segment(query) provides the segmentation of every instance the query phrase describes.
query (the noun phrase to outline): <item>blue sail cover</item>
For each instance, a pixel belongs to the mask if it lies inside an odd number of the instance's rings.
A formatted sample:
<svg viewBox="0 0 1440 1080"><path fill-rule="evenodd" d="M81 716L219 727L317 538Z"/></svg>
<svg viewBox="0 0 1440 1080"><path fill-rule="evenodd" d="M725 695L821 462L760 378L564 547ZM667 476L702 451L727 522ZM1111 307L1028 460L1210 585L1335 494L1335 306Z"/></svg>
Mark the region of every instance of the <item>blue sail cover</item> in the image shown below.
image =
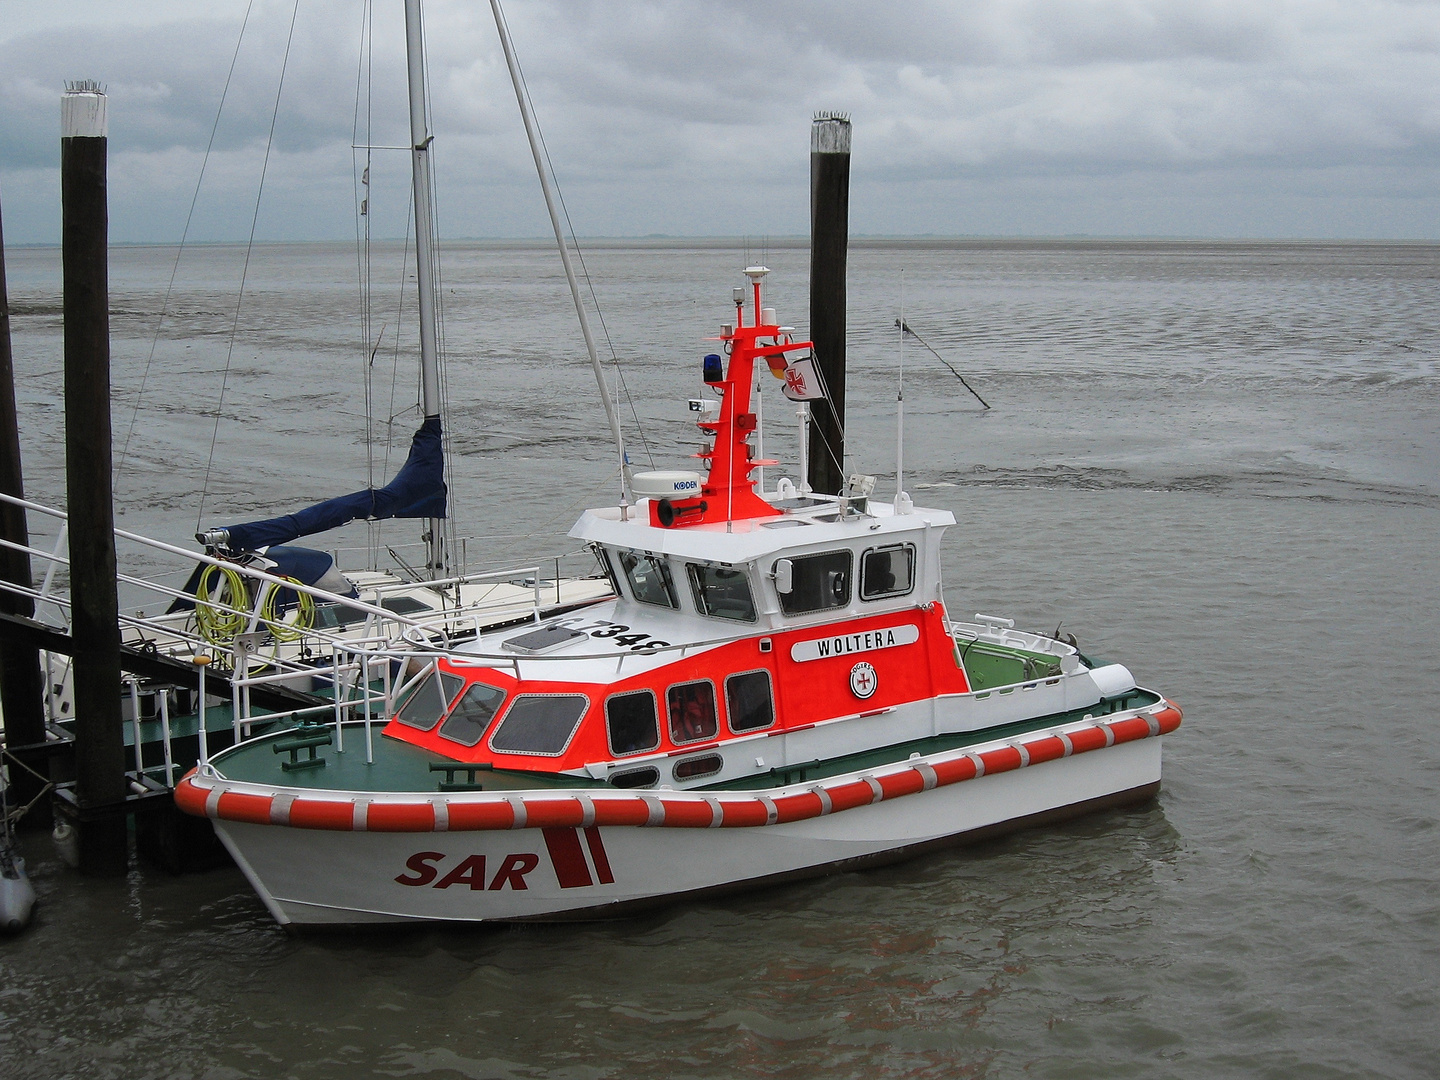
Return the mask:
<svg viewBox="0 0 1440 1080"><path fill-rule="evenodd" d="M445 518L447 508L447 488L443 478L443 461L440 418L427 417L414 435L406 462L388 485L379 489L370 488L319 503L290 515L228 527L230 548L237 551L253 551L270 545L285 544L297 538L334 529L357 519L377 520L391 518Z"/></svg>

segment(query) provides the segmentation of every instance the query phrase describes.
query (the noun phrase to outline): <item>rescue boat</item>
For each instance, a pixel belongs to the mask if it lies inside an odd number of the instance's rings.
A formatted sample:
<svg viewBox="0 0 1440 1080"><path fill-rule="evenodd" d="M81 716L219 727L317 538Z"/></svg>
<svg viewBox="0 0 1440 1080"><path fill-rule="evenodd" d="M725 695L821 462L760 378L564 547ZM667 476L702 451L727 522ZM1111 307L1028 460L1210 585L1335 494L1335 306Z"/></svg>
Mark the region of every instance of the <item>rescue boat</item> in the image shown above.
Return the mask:
<svg viewBox="0 0 1440 1080"><path fill-rule="evenodd" d="M566 614L483 631L451 648L415 631L403 652L386 651L383 730L337 703L334 724L302 726L242 741L200 764L175 790L179 807L207 818L273 916L284 925L607 918L647 905L880 863L1155 796L1161 777L1161 737L1180 725L1180 708L1137 682L1123 665L1092 663L1072 642L1019 630L1006 618L951 619L942 587L940 540L956 518L947 510L918 507L902 492L885 502L858 476L838 496L812 492L800 477L764 491L756 449L755 379L767 368L801 383L810 342L796 340L761 302L765 268L757 267L702 374L717 400L696 402L708 471L635 473L632 501L585 511L569 534L591 546L614 594Z"/></svg>

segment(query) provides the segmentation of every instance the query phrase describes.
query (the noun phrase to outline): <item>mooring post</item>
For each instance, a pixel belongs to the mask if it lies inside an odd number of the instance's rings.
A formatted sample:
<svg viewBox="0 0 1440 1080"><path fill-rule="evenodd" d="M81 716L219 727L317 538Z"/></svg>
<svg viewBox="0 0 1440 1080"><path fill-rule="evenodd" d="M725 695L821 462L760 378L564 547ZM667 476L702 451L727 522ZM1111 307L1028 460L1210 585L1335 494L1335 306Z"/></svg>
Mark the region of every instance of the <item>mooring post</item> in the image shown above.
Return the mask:
<svg viewBox="0 0 1440 1080"><path fill-rule="evenodd" d="M842 113L818 113L812 124L811 155L811 194L812 228L810 290L811 311L810 330L815 347L815 359L828 399L813 401L808 453L809 482L814 491L838 495L844 483L844 420L846 352L846 270L848 243L848 202L851 143L851 123Z"/></svg>
<svg viewBox="0 0 1440 1080"><path fill-rule="evenodd" d="M124 874L127 866L126 780L121 707L120 641L113 518L108 307L107 117L105 96L96 83L73 83L62 97L61 175L67 502L68 506L74 672L76 791L81 872L94 875Z"/></svg>
<svg viewBox="0 0 1440 1080"><path fill-rule="evenodd" d="M44 760L25 753L21 747L41 745L45 738L43 698L44 686L37 649L7 640L0 640L0 705L3 709L7 748L16 758L40 772L47 768ZM13 367L2 220L0 216L0 491L17 498L24 498ZM28 553L0 546L0 577L21 589L32 588L31 565ZM0 539L28 548L28 526L24 509L0 502ZM29 804L41 790L42 782L27 769L16 768L9 771L11 796L19 805ZM0 613L30 618L35 614L33 600L28 596L0 588Z"/></svg>

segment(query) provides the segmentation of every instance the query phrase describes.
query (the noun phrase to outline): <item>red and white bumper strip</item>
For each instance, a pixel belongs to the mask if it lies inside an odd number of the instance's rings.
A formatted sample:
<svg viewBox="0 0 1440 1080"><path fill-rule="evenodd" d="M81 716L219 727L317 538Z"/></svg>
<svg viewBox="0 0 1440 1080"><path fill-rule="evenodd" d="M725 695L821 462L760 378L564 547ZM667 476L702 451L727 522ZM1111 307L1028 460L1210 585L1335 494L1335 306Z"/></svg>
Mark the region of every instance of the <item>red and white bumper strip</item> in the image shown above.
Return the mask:
<svg viewBox="0 0 1440 1080"><path fill-rule="evenodd" d="M575 794L487 792L418 795L413 793L334 793L325 798L290 792L266 792L262 785L244 784L192 771L175 787L175 804L187 813L222 820L313 829L425 833L530 828L612 826L702 828L767 826L812 818L1172 732L1181 724L1182 711L1168 699L1124 719L1103 721L979 752L949 751L856 776L829 778L799 790L792 786L775 795L740 792L630 792L599 789Z"/></svg>

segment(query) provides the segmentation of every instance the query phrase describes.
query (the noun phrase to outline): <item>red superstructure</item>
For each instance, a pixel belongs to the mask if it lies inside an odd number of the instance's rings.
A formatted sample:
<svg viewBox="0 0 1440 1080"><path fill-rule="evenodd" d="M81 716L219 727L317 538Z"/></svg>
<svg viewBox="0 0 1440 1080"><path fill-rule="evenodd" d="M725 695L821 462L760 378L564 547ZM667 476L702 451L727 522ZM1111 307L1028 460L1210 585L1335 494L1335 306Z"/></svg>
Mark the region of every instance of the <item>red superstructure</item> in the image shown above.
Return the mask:
<svg viewBox="0 0 1440 1080"><path fill-rule="evenodd" d="M720 380L705 380L722 395L720 415L714 421L700 421L700 427L715 438L711 448L700 456L710 459L709 471L699 496L681 501L651 502L651 525L675 527L776 516L782 512L756 494L752 470L778 462L754 459L750 440L757 428L757 417L752 408L755 361L764 358L772 369L784 369L786 354L814 350L812 341L792 341L787 327L763 323L762 284L765 268L754 267L746 270L752 279L753 309L750 324L745 326L744 301L736 303L736 324L720 338L729 357Z"/></svg>

